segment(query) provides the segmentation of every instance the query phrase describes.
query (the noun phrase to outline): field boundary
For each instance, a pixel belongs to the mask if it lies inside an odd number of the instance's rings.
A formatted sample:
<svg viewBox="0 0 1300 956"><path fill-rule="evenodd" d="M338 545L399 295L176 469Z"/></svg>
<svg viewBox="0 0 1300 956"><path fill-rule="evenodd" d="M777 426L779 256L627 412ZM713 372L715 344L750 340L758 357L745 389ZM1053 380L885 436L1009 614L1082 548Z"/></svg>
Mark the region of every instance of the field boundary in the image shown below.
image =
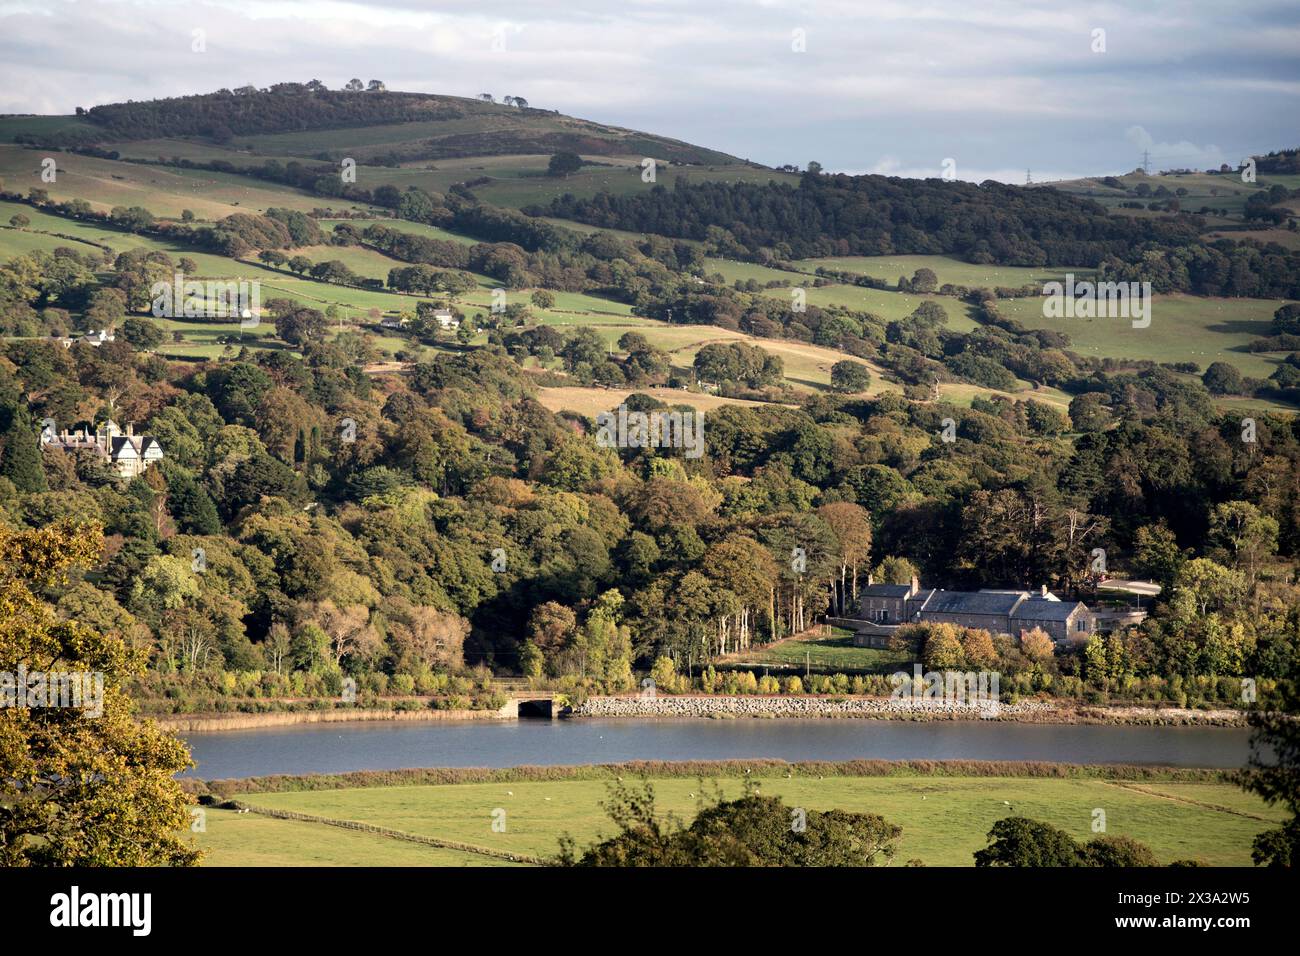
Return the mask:
<svg viewBox="0 0 1300 956"><path fill-rule="evenodd" d="M611 764L540 766L528 765L509 768L422 768L364 771L336 774L280 775L210 780L181 778L181 788L194 795L210 793L225 796L260 793L299 792L397 786L421 786L538 781L614 780L623 776L652 778L813 776L896 777L984 777L1092 779L1113 781L1235 783L1237 770L1117 764L1073 764L1042 761L903 761L875 760L790 762L774 759L716 761L639 761Z"/></svg>
<svg viewBox="0 0 1300 956"><path fill-rule="evenodd" d="M1136 784L1120 781L1103 781L1108 785L1132 792L1185 804L1212 811L1231 814L1274 825L1275 821L1263 816L1219 805L1191 799L1187 797L1164 793L1146 788Z"/></svg>
<svg viewBox="0 0 1300 956"><path fill-rule="evenodd" d="M546 860L531 855L494 850L472 844L415 834L393 829L352 821L263 807L239 802L234 802L239 811L255 813L272 818L325 825L375 834L386 838L481 855L512 862L546 866Z"/></svg>

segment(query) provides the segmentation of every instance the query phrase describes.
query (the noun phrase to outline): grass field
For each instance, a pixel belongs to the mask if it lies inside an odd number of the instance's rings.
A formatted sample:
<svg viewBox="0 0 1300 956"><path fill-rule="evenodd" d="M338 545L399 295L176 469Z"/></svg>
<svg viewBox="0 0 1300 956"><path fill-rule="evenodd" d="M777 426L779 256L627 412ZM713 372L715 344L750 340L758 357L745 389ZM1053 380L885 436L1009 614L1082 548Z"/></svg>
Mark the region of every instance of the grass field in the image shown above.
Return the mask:
<svg viewBox="0 0 1300 956"><path fill-rule="evenodd" d="M206 832L196 835L196 842L206 850L204 865L237 867L294 865L303 866L496 866L509 864L484 855L403 842L372 834L290 820L282 820L258 815L207 809L204 822Z"/></svg>
<svg viewBox="0 0 1300 956"><path fill-rule="evenodd" d="M1229 299L1196 297L1184 295L1157 295L1153 297L1150 327L1135 329L1128 319L1044 318L1041 299L1019 299L1001 302L999 311L1031 328L1051 328L1070 335L1072 350L1086 356L1149 359L1159 362L1196 362L1202 370L1215 361L1228 362L1250 377L1268 378L1283 355L1248 352L1245 347L1252 339L1269 334L1271 318L1282 300L1233 298Z"/></svg>
<svg viewBox="0 0 1300 956"><path fill-rule="evenodd" d="M1144 205L1157 199L1153 196L1138 197L1128 192L1141 183L1147 183L1153 192L1162 185L1174 193L1181 188L1187 191L1186 195L1177 196L1182 210L1195 213L1203 207L1227 211L1230 219L1241 219L1247 197L1280 182L1289 189L1300 187L1300 176L1289 176L1258 174L1256 183L1243 183L1239 173L1209 175L1202 172L1147 176L1138 172L1116 177L1126 188L1106 186L1099 177L1044 184L1079 197L1091 199L1119 213L1136 214L1142 211L1119 208L1123 201L1141 201Z"/></svg>
<svg viewBox="0 0 1300 956"><path fill-rule="evenodd" d="M609 389L574 386L570 387L544 387L538 389L538 402L551 411L571 411L593 418L598 413L616 408L634 393L646 394L672 405L688 405L707 413L725 405L742 405L758 407L760 403L668 388Z"/></svg>
<svg viewBox="0 0 1300 956"><path fill-rule="evenodd" d="M912 659L907 653L874 648L854 647L850 632L840 628L831 628L829 635L799 636L757 649L754 653L742 652L731 657L738 661L774 664L802 669L806 666L817 673L891 673L900 665Z"/></svg>
<svg viewBox="0 0 1300 956"><path fill-rule="evenodd" d="M101 159L67 153L50 153L57 161L56 182L46 183L41 180L41 160L47 153L10 145L0 145L0 176L8 189L25 193L32 188L45 189L54 200L84 199L103 212L114 206L142 206L158 217L178 218L184 209L190 209L199 220L214 220L238 212L260 212L273 205L307 211L332 202L281 186L231 174L168 168ZM364 209L368 207L334 201L334 207Z"/></svg>
<svg viewBox="0 0 1300 956"><path fill-rule="evenodd" d="M449 231L435 226L399 219L382 218L374 220L319 219L317 221L322 230L331 233L340 224L349 223L361 232L373 224L378 224L397 231L423 236L429 238L455 242L465 245L474 245L478 240L462 234Z"/></svg>
<svg viewBox="0 0 1300 956"><path fill-rule="evenodd" d="M1080 277L1093 271L1085 268L1055 267L1023 267L971 264L947 256L929 255L901 255L897 256L849 257L808 259L797 262L798 266L812 273L819 267L872 277L893 283L904 276L910 279L919 268L928 268L935 272L941 285L948 283L978 288L1015 287L1046 282L1071 272Z"/></svg>
<svg viewBox="0 0 1300 956"><path fill-rule="evenodd" d="M904 828L895 865L916 858L931 866L969 866L995 820L1020 814L1058 826L1080 841L1091 837L1095 809L1104 809L1108 835L1126 835L1148 844L1162 862L1193 857L1215 866L1249 866L1251 838L1283 820L1283 813L1228 784L1126 783L1099 779L933 776L786 778L783 771L762 769L752 777L762 793L780 797L788 806L822 810L834 808L878 813ZM599 805L608 798L608 783L596 779L385 787L244 795L239 799L251 805L373 824L413 834L460 842L496 851L551 857L562 834L574 836L580 848L616 831ZM210 847L209 865L405 865L492 864L490 859L310 823L286 822L208 809L206 833L195 835L199 845ZM658 810L687 820L694 815L701 792L713 790L712 782L683 778L654 779ZM739 796L742 781L730 778L717 781L724 794ZM493 832L492 823L494 810L505 810L505 832Z"/></svg>
<svg viewBox="0 0 1300 956"><path fill-rule="evenodd" d="M658 166L654 183L642 182L641 155L618 157L594 156L585 158L606 165L588 166L565 178L554 178L543 175L550 156L536 157L536 167L523 171L532 174L505 177L473 189L475 195L487 202L503 206L518 208L532 204L543 204L566 194L581 198L590 198L601 192L628 195L648 190L659 184L671 190L679 182L796 182L797 176L744 165L716 165L696 167Z"/></svg>

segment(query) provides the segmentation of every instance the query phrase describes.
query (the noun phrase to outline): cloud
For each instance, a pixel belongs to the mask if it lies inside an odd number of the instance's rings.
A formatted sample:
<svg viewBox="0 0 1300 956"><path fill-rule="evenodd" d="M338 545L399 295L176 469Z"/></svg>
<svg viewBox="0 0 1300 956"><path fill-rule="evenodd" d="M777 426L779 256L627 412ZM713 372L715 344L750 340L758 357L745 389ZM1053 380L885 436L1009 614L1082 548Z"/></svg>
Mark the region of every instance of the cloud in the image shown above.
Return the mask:
<svg viewBox="0 0 1300 956"><path fill-rule="evenodd" d="M1205 166L1296 143L1292 118L1300 107L1300 8L1270 1L1230 9L1210 0L1113 0L1055 5L1025 0L926 0L886 0L868 5L846 0L573 0L563 5L501 0L357 0L0 0L0 111L71 112L74 107L316 77L336 88L352 76L383 79L391 88L472 96L483 91L524 95L533 105L692 141L770 164L819 160L828 170L870 170L891 157L902 172L937 169L943 157L956 157L960 178L988 175L1022 183L1025 168L1098 174L1132 170L1146 148L1160 164ZM1093 53L1092 30L1106 29L1106 53ZM193 29L206 32L206 53L191 52ZM804 30L805 52L791 48L794 30Z"/></svg>

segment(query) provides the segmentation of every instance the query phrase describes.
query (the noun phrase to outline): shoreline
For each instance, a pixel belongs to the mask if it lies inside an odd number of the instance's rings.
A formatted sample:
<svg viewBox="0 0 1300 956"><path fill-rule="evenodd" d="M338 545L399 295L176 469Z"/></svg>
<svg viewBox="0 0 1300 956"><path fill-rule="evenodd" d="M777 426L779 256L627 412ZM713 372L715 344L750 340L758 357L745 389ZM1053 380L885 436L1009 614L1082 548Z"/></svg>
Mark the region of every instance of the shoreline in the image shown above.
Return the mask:
<svg viewBox="0 0 1300 956"><path fill-rule="evenodd" d="M667 695L652 698L619 696L591 697L561 719L587 718L629 720L751 719L769 720L794 719L938 721L976 721L1092 725L1245 727L1245 712L1224 709L1206 710L1172 707L1084 705L1079 703L1035 700L998 706L992 711L979 705L944 703L920 707L890 698L827 696L760 696ZM498 710L397 710L373 708L188 715L145 715L167 730L183 733L251 730L320 723L380 722L519 721L517 700Z"/></svg>
<svg viewBox="0 0 1300 956"><path fill-rule="evenodd" d="M352 710L336 709L320 711L290 711L250 713L177 715L141 715L154 721L163 729L182 733L251 730L308 724L364 722L419 722L509 721L519 719L503 710L436 710L428 709L409 711L378 709L362 709Z"/></svg>

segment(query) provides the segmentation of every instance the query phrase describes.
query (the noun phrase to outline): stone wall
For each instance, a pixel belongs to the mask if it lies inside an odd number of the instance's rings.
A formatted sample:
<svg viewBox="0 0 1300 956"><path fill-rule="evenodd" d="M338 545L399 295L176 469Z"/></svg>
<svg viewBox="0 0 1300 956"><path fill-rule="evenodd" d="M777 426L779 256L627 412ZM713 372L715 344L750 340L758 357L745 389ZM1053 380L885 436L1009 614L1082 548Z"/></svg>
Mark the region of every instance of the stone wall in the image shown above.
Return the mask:
<svg viewBox="0 0 1300 956"><path fill-rule="evenodd" d="M1001 704L961 703L951 701L861 697L810 696L769 696L657 695L653 697L628 696L592 697L574 709L573 716L584 717L893 717L916 719L1023 718L1031 714L1055 709L1050 703L1027 701L1012 705Z"/></svg>

